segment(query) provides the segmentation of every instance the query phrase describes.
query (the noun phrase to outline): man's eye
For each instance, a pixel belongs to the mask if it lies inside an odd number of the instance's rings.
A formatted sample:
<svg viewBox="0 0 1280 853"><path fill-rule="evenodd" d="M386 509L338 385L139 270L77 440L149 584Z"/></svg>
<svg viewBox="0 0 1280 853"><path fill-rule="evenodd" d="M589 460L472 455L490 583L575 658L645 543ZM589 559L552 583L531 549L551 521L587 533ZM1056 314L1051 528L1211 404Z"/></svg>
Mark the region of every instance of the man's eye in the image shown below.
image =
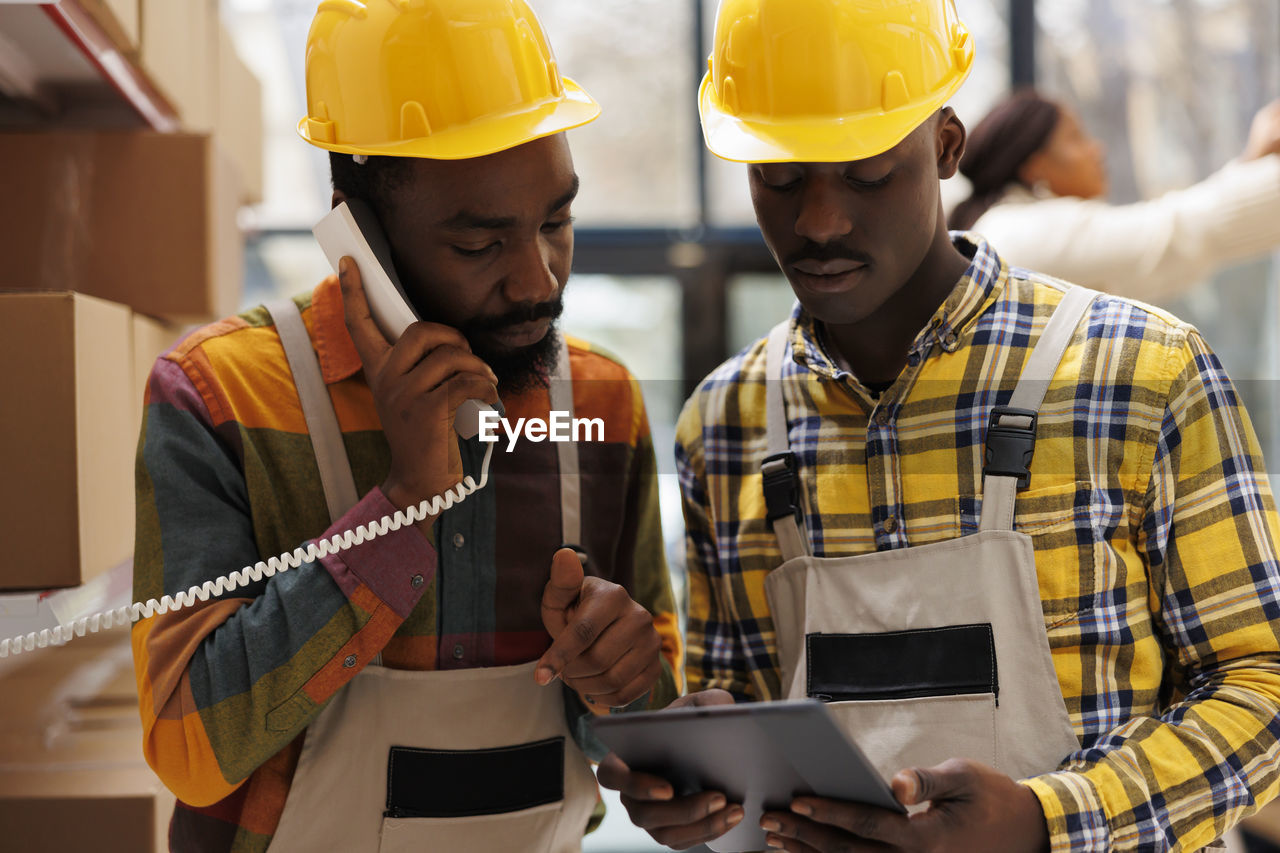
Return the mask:
<svg viewBox="0 0 1280 853"><path fill-rule="evenodd" d="M761 184L769 190L784 192L797 188L801 182L802 176L792 170L768 170L760 169L755 172Z"/></svg>
<svg viewBox="0 0 1280 853"><path fill-rule="evenodd" d="M499 246L499 242L493 242L478 248L473 248L456 245L451 247L456 253L464 257L479 257L487 254Z"/></svg>
<svg viewBox="0 0 1280 853"><path fill-rule="evenodd" d="M545 223L542 227L543 233L554 233L563 230L574 223L575 218L571 216L564 219Z"/></svg>
<svg viewBox="0 0 1280 853"><path fill-rule="evenodd" d="M781 192L789 191L798 187L801 182L801 177L797 175L788 177L787 175L783 174L768 175L762 172L759 176L760 181L763 186L770 190Z"/></svg>
<svg viewBox="0 0 1280 853"><path fill-rule="evenodd" d="M878 179L872 180L866 180L857 178L853 176L848 176L847 181L852 186L861 189L872 189L887 185L893 173L891 172Z"/></svg>

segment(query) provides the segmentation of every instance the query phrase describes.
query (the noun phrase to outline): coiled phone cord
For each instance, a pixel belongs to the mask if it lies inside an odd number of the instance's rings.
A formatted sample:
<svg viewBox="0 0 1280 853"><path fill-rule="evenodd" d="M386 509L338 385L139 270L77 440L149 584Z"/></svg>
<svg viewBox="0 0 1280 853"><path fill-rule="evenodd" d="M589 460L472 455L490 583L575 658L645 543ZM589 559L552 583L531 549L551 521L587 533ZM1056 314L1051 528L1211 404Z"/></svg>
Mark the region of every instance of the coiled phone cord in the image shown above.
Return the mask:
<svg viewBox="0 0 1280 853"><path fill-rule="evenodd" d="M140 619L179 610L299 566L341 552L449 509L486 485L494 444L489 442L482 464L480 482L468 475L457 485L444 493L380 519L308 544L269 559L171 596L131 604L93 614L56 627L0 640L0 659L50 645L62 645L74 638L119 626L128 625Z"/></svg>

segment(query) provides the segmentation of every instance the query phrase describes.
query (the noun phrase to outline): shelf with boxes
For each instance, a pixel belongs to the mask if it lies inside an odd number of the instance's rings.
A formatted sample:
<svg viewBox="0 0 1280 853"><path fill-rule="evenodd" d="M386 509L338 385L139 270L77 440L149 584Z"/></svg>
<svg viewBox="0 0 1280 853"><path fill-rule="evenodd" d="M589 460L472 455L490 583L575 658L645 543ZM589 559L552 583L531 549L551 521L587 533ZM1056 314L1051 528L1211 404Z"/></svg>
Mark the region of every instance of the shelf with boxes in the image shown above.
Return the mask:
<svg viewBox="0 0 1280 853"><path fill-rule="evenodd" d="M141 22L140 0L61 0L57 3L37 0L7 0L0 8L0 101L0 123L9 126L38 126L56 122L129 126L140 122L157 131L172 131L180 127L176 109L138 62Z"/></svg>
<svg viewBox="0 0 1280 853"><path fill-rule="evenodd" d="M0 535L8 545L0 559L0 638L48 629L131 602L134 535L134 464L146 378L158 355L177 341L185 327L232 314L240 307L244 242L236 221L241 207L262 200L262 86L234 47L214 0L0 0L0 185L6 189L0 224L0 434ZM143 761L128 628L122 628L0 660L0 820L7 842L32 851L86 849L142 851L163 849L172 800Z"/></svg>
<svg viewBox="0 0 1280 853"><path fill-rule="evenodd" d="M238 201L252 205L263 198L263 136L261 83L239 54L220 17L216 0L5 0L0 5L0 132L60 129L183 131L213 136L238 174Z"/></svg>
<svg viewBox="0 0 1280 853"><path fill-rule="evenodd" d="M0 397L6 404L0 421L0 535L17 544L0 562L0 594L75 587L129 558L133 537L133 464L146 374L158 353L174 343L183 327L232 314L238 309L243 275L243 238L236 223L240 206L261 198L261 85L236 52L213 0L64 0L44 2L0 2L0 184L6 187L6 203L0 209L0 251L7 260L0 283ZM0 634L8 631L0 601Z"/></svg>

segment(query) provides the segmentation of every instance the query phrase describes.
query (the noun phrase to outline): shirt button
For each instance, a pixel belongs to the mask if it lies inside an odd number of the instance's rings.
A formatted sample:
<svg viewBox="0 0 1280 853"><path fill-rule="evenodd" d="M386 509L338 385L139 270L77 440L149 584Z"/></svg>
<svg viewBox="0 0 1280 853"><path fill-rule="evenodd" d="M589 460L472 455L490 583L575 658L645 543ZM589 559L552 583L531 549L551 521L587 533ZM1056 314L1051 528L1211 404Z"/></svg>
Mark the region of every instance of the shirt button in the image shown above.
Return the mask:
<svg viewBox="0 0 1280 853"><path fill-rule="evenodd" d="M945 335L943 342L944 348L950 351L956 348L958 341L958 337L952 332L950 332Z"/></svg>
<svg viewBox="0 0 1280 853"><path fill-rule="evenodd" d="M453 649L453 655L454 659L459 660L463 659L464 653L464 647L460 644L456 644Z"/></svg>
<svg viewBox="0 0 1280 853"><path fill-rule="evenodd" d="M889 516L883 523L883 529L886 534L893 534L897 529L898 523L895 517Z"/></svg>
<svg viewBox="0 0 1280 853"><path fill-rule="evenodd" d="M346 668L351 668L355 666L357 662L357 656L354 654L350 654L344 659L343 666Z"/></svg>
<svg viewBox="0 0 1280 853"><path fill-rule="evenodd" d="M882 407L877 413L875 417L875 422L880 426L884 426L888 424L890 417L888 410Z"/></svg>
<svg viewBox="0 0 1280 853"><path fill-rule="evenodd" d="M462 548L465 543L465 537L460 532L454 534L452 538L452 542L455 548Z"/></svg>
<svg viewBox="0 0 1280 853"><path fill-rule="evenodd" d="M424 577L420 574L415 574L411 579L410 583L413 589L417 589L421 587L424 582Z"/></svg>

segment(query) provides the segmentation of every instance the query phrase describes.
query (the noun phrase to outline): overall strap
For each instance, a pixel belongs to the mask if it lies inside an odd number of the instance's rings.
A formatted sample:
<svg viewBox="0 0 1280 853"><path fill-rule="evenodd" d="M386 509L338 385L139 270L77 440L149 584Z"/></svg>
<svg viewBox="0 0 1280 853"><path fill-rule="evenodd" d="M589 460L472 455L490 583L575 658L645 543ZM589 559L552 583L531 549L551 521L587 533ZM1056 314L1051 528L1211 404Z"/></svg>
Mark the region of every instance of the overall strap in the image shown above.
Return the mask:
<svg viewBox="0 0 1280 853"><path fill-rule="evenodd" d="M359 499L336 414L321 373L319 362L297 306L290 298L269 302L265 306L273 319L293 376L315 456L331 522L335 521L357 503Z"/></svg>
<svg viewBox="0 0 1280 853"><path fill-rule="evenodd" d="M761 464L762 482L768 520L778 540L784 562L811 554L799 509L799 475L794 453L790 451L783 386L783 376L790 324L788 319L774 327L768 338L766 352L766 413L767 455Z"/></svg>
<svg viewBox="0 0 1280 853"><path fill-rule="evenodd" d="M1072 286L1067 291L1051 317L1030 356L1007 405L994 407L990 417L986 438L982 509L979 531L1013 530L1016 491L1029 485L1030 476L1029 467L1034 449L1038 412L1053 377L1078 326L1098 294L1093 290Z"/></svg>
<svg viewBox="0 0 1280 853"><path fill-rule="evenodd" d="M581 522L581 479L577 444L573 441L555 442L558 457L560 480L560 493L563 545L575 548L581 556L586 554L582 545ZM559 340L557 361L549 383L550 410L567 412L571 425L574 417L573 387L568 346L564 335L557 333Z"/></svg>

